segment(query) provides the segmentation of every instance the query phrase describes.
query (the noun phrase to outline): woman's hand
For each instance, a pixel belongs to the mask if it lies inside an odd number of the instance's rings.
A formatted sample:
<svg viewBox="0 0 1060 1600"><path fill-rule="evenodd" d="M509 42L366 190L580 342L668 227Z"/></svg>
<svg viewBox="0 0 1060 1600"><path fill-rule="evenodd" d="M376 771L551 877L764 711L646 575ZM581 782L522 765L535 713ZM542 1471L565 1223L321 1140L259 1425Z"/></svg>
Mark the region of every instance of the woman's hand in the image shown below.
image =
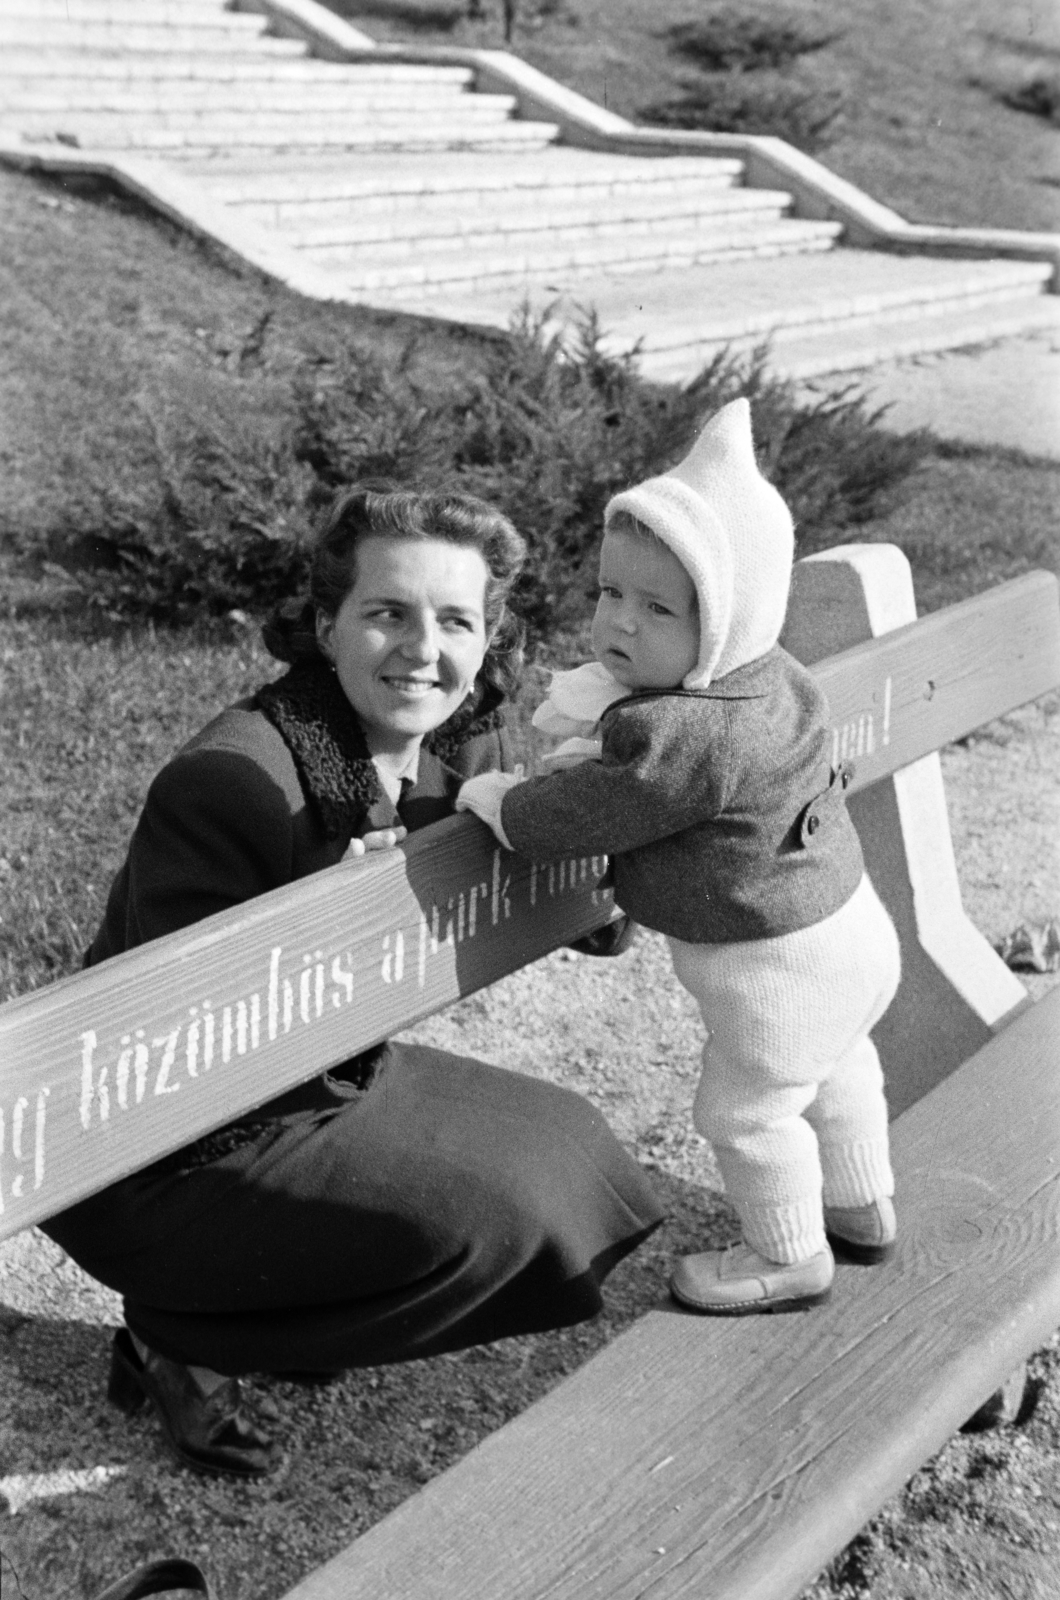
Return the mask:
<svg viewBox="0 0 1060 1600"><path fill-rule="evenodd" d="M386 850L394 847L407 836L407 829L402 826L372 831L359 838L352 838L346 852L346 858L364 856L367 852Z"/></svg>

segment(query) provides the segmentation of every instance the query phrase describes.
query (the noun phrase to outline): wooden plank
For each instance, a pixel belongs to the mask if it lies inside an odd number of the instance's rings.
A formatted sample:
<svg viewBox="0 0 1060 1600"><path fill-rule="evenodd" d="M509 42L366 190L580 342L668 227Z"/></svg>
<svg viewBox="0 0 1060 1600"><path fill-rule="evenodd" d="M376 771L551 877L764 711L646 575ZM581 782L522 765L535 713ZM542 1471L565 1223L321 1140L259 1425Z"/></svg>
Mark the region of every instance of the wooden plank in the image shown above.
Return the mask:
<svg viewBox="0 0 1060 1600"><path fill-rule="evenodd" d="M397 852L343 864L0 1007L0 1237L18 1231L432 1012L607 920L611 898L597 889L604 861L571 864L541 869L498 849L472 818L456 818L412 837ZM1033 574L814 666L833 707L835 752L857 761L859 788L1060 682L1057 581L1048 574Z"/></svg>
<svg viewBox="0 0 1060 1600"><path fill-rule="evenodd" d="M614 914L610 891L598 889L607 858L569 860L542 869L498 848L484 824L462 816L413 835L397 850L345 862L0 1007L0 1238L18 1231L442 1007L608 920Z"/></svg>
<svg viewBox="0 0 1060 1600"><path fill-rule="evenodd" d="M951 836L939 755L933 752L853 795L849 812L860 835L867 870L893 920L902 948L902 973L898 994L873 1034L883 1067L891 1116L898 1115L972 1055L1028 1000L1025 988L965 915ZM832 547L796 564L783 640L804 664L814 663L918 620L909 561L896 546L880 543ZM843 737L855 746L873 733L872 722L863 717L845 723L833 736L833 753L841 754Z"/></svg>
<svg viewBox="0 0 1060 1600"><path fill-rule="evenodd" d="M293 1600L622 1600L791 1600L905 1480L1060 1322L1060 989L1019 1018L901 1118L893 1131L902 1237L896 1260L878 1268L841 1267L831 1303L804 1315L727 1320L665 1310L651 1313L553 1391L289 1593Z"/></svg>
<svg viewBox="0 0 1060 1600"><path fill-rule="evenodd" d="M1060 684L1060 587L1054 575L1036 571L816 663L810 668L828 697L833 729L833 759L855 762L854 791L867 786Z"/></svg>

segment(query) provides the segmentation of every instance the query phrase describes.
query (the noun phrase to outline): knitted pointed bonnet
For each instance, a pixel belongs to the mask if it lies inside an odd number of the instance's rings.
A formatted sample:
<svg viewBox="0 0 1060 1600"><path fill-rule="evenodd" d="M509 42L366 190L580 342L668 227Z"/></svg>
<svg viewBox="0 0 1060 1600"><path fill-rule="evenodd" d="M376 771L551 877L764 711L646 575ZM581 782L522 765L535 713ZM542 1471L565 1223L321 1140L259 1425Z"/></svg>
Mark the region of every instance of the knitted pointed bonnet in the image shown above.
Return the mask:
<svg viewBox="0 0 1060 1600"><path fill-rule="evenodd" d="M776 644L784 619L789 591L794 545L792 516L778 491L762 477L755 462L749 402L743 397L723 407L705 425L687 456L675 468L613 497L605 510L605 531L620 512L647 526L680 560L695 584L700 620L700 652L698 662L682 682L685 688L704 688L715 679L763 655Z"/></svg>

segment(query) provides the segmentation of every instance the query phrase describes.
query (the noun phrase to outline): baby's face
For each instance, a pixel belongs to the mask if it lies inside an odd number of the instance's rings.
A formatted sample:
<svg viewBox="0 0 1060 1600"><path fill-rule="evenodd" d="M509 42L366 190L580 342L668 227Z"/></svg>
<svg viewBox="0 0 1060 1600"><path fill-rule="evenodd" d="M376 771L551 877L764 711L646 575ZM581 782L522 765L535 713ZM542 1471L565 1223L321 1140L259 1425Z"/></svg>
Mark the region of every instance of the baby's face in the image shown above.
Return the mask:
<svg viewBox="0 0 1060 1600"><path fill-rule="evenodd" d="M621 684L632 691L676 688L697 663L700 646L700 630L695 588L687 571L668 548L653 538L615 527L605 534L600 555L600 592L592 627L593 653Z"/></svg>

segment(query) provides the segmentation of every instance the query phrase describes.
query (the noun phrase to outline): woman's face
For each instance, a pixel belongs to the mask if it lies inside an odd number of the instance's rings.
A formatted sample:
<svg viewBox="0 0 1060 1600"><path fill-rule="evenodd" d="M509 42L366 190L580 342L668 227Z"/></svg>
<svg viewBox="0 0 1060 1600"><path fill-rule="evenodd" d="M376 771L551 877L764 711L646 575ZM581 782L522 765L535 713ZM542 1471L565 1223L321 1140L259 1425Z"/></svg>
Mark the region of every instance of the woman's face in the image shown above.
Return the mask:
<svg viewBox="0 0 1060 1600"><path fill-rule="evenodd" d="M370 537L356 548L357 580L333 619L318 618L317 631L322 651L334 663L340 684L361 721L371 752L399 755L417 748L423 736L446 720L470 693L489 644L485 621L486 563L478 550L437 540L417 541Z"/></svg>

